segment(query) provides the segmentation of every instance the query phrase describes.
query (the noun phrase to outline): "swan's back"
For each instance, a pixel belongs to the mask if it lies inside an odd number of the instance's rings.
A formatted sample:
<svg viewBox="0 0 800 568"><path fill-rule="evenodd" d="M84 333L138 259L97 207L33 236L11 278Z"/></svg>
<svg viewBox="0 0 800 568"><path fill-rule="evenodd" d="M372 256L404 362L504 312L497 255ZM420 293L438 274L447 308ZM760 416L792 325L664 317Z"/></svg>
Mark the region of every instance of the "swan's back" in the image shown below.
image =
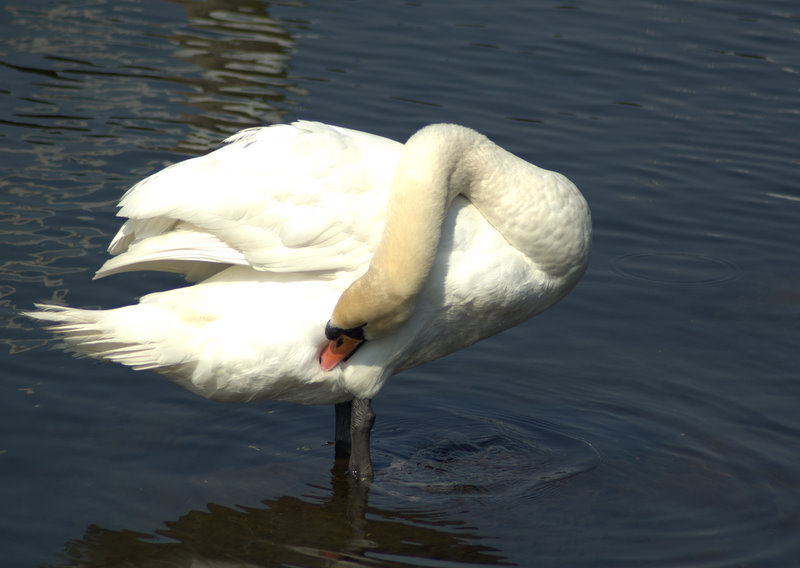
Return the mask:
<svg viewBox="0 0 800 568"><path fill-rule="evenodd" d="M182 272L195 282L229 265L248 265L257 270L287 272L357 270L366 264L380 237L388 187L402 145L381 137L313 122L302 122L245 130L228 139L225 146L209 154L172 165L135 185L121 198L119 216L128 218L108 248L114 257L97 272L99 277L123 271L149 269Z"/></svg>

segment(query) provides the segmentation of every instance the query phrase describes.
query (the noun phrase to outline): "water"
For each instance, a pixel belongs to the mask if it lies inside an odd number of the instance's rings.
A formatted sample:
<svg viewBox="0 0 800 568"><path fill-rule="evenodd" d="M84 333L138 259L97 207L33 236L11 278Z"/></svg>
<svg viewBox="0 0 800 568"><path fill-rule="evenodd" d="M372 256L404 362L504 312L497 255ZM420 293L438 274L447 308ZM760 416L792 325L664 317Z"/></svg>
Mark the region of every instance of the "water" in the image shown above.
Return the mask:
<svg viewBox="0 0 800 568"><path fill-rule="evenodd" d="M450 566L498 564L528 566L792 566L800 553L798 321L800 314L798 123L800 11L789 1L577 2L346 2L34 2L7 2L0 13L0 340L5 345L0 400L1 550L7 566ZM317 119L403 139L422 124L449 120L477 128L514 153L573 178L591 204L595 225L594 258L585 279L562 304L513 331L393 379L375 403L378 419L373 437L377 477L367 496L332 468L332 409L273 403L217 405L185 393L160 377L71 358L16 312L39 300L62 299L74 305L110 307L177 281L167 275L143 274L90 281L117 226L113 205L127 186L161 166L204 151L237 128L298 118Z"/></svg>

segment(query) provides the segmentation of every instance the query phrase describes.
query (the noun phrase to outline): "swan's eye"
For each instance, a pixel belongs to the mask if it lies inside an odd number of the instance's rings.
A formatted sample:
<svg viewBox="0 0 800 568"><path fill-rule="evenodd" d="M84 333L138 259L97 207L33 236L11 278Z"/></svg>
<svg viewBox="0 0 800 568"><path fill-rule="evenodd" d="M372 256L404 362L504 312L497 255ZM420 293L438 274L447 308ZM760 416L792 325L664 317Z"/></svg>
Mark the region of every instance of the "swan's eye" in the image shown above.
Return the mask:
<svg viewBox="0 0 800 568"><path fill-rule="evenodd" d="M364 328L367 324L365 323L355 327L347 329L340 328L334 325L333 326L330 321L326 324L325 331L325 335L327 339L332 341L340 339L342 335L361 341L365 340L364 333Z"/></svg>
<svg viewBox="0 0 800 568"><path fill-rule="evenodd" d="M328 340L334 340L340 338L344 330L338 327L332 325L329 320L325 328L325 335Z"/></svg>

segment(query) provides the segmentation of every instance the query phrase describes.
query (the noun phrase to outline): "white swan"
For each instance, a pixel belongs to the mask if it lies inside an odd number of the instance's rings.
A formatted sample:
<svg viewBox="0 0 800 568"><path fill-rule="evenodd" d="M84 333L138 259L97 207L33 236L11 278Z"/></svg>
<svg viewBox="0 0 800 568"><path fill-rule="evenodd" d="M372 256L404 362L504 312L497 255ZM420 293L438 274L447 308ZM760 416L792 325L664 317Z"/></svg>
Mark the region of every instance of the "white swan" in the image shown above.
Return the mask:
<svg viewBox="0 0 800 568"><path fill-rule="evenodd" d="M374 416L369 403L392 373L435 359L520 323L551 306L569 292L585 271L589 255L591 226L589 209L579 190L562 175L532 166L467 127L441 124L425 127L403 144L370 134L309 121L243 130L214 152L173 165L133 186L121 200L119 215L128 218L108 248L112 255L95 277L133 270L177 271L198 284L143 296L138 304L110 310L85 310L45 304L27 315L48 323L76 352L163 374L182 387L210 399L233 401L276 399L315 404L337 404L337 456L350 455L349 472L358 479L372 478L368 437Z"/></svg>

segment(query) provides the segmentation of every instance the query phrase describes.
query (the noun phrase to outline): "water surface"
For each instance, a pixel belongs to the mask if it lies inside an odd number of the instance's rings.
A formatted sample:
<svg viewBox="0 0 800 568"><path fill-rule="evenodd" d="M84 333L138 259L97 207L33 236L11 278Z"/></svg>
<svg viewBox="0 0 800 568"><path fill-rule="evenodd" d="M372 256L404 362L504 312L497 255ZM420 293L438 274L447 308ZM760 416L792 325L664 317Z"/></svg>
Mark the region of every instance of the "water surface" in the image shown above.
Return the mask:
<svg viewBox="0 0 800 568"><path fill-rule="evenodd" d="M353 566L791 566L800 554L800 496L798 346L800 342L798 140L799 12L792 2L683 1L677 2L404 2L54 2L8 2L0 12L0 336L3 344L0 549L8 566ZM113 206L126 188L157 168L202 152L239 128L300 118L322 120L403 140L424 123L451 121L474 127L516 154L573 178L591 204L595 227L593 261L581 285L557 307L516 329L393 379L375 401L378 418L373 437L377 481L366 495L332 466L332 409L267 402L249 405L214 404L182 391L161 377L70 357L17 312L37 301L62 300L79 306L122 306L142 294L180 283L169 275L144 273L90 281L118 224Z"/></svg>

